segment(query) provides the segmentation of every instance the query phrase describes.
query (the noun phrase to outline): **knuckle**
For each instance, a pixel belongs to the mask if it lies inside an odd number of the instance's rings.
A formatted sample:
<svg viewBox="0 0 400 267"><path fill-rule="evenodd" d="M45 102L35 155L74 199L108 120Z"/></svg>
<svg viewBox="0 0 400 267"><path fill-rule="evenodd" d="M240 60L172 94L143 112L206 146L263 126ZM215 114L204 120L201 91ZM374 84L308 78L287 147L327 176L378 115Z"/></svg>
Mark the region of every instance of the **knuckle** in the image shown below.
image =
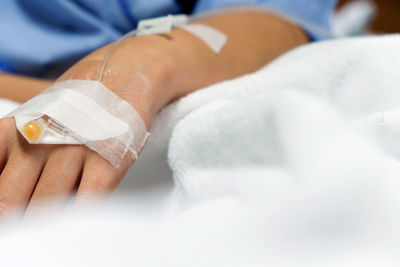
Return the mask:
<svg viewBox="0 0 400 267"><path fill-rule="evenodd" d="M85 154L85 147L82 145L66 145L62 147L60 153L59 151L59 156L63 159L68 158L72 158L77 159L75 158L83 159L83 158Z"/></svg>
<svg viewBox="0 0 400 267"><path fill-rule="evenodd" d="M14 118L4 118L0 119L0 141L2 142L6 142L7 140L11 140L10 138L16 135L10 134L16 132L15 121L14 123Z"/></svg>
<svg viewBox="0 0 400 267"><path fill-rule="evenodd" d="M0 128L2 131L6 131L12 129L16 128L15 127L14 118L8 117L6 118L4 118L0 119Z"/></svg>

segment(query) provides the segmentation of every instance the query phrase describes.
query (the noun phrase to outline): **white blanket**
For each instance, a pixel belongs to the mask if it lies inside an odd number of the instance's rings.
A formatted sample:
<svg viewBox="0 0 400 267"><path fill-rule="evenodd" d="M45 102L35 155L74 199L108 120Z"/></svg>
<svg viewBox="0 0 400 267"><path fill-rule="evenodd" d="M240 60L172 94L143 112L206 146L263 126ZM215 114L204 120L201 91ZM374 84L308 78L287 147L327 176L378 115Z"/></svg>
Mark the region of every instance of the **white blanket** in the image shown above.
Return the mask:
<svg viewBox="0 0 400 267"><path fill-rule="evenodd" d="M141 159L132 170L130 179L143 179L158 176L160 181L168 181L171 168L175 186L172 204L174 212L165 217L144 217L141 212L125 206L117 212L108 210L85 216L78 214L62 220L56 219L27 226L0 238L0 248L2 260L18 266L28 262L32 266L264 266L272 265L321 266L397 266L400 261L398 254L400 235L398 228L400 221L400 163L400 35L325 42L301 47L283 56L256 73L215 85L192 94L164 108L155 120L150 140Z"/></svg>

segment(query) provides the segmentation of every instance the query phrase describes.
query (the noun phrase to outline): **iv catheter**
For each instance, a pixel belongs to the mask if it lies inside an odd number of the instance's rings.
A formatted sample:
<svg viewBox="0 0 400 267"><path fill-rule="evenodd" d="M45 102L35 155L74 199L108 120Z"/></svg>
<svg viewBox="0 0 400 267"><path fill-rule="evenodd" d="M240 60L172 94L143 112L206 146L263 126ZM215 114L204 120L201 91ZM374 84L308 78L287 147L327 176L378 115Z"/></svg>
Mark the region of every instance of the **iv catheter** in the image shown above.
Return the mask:
<svg viewBox="0 0 400 267"><path fill-rule="evenodd" d="M39 139L46 129L50 129L63 136L67 135L69 130L59 123L47 116L43 116L39 118L29 122L25 124L24 129L24 134L28 139L32 141L35 141L40 140Z"/></svg>

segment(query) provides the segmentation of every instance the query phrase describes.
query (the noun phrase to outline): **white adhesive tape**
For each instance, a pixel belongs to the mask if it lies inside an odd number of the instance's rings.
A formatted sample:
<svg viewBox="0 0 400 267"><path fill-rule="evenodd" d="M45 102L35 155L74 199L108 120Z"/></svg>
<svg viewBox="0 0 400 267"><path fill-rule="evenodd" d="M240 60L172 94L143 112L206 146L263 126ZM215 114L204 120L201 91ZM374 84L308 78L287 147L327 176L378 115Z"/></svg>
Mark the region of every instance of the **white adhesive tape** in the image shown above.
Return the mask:
<svg viewBox="0 0 400 267"><path fill-rule="evenodd" d="M135 31L137 36L144 35L167 33L171 31L174 28L180 28L196 36L212 49L216 54L220 53L222 49L225 45L227 41L227 35L218 30L209 26L201 24L188 24L189 18L185 15L168 15L168 16L151 19L143 20L139 22L137 30Z"/></svg>
<svg viewBox="0 0 400 267"><path fill-rule="evenodd" d="M22 105L5 117L15 117L16 127L29 143L36 144L83 144L98 153L110 162L114 167L118 168L126 152L130 152L133 158L138 159L138 153L142 148L148 136L145 123L137 112L130 104L119 97L99 82L86 80L71 80L56 83L37 96ZM40 127L40 135L37 139L27 135L26 126L33 121Z"/></svg>
<svg viewBox="0 0 400 267"><path fill-rule="evenodd" d="M222 49L225 45L227 41L227 35L218 30L209 26L201 24L189 24L181 27L180 28L194 35L204 42L216 53L220 53Z"/></svg>

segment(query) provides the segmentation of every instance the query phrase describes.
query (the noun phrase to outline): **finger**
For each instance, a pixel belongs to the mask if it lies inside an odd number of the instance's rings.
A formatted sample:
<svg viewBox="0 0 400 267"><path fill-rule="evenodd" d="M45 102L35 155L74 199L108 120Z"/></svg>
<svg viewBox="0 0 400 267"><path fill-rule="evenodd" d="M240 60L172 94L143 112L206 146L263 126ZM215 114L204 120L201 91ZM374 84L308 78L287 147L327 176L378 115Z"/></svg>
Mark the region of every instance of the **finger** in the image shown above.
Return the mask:
<svg viewBox="0 0 400 267"><path fill-rule="evenodd" d="M72 194L78 183L81 175L84 158L86 151L84 147L75 145L76 146L61 146L54 149L50 154L46 164L29 202L27 213L31 214L36 213L39 209L39 211L51 200L55 200L59 204L68 201L69 196Z"/></svg>
<svg viewBox="0 0 400 267"><path fill-rule="evenodd" d="M127 171L134 161L130 155L125 156L121 163L121 166L116 170L111 164L96 153L92 151L88 151L88 154L84 165L84 169L82 177L77 193L76 200L78 203L89 202L94 201L96 198L101 197L108 195L114 191L121 181L125 175Z"/></svg>
<svg viewBox="0 0 400 267"><path fill-rule="evenodd" d="M4 136L0 136L0 176L6 164L8 156L8 145L5 139L5 138L2 137Z"/></svg>
<svg viewBox="0 0 400 267"><path fill-rule="evenodd" d="M6 164L8 157L10 144L12 144L11 140L9 140L11 135L10 132L14 133L15 132L16 132L15 128L15 124L13 118L4 118L0 120L0 176Z"/></svg>
<svg viewBox="0 0 400 267"><path fill-rule="evenodd" d="M9 211L27 204L42 170L46 156L46 150L40 149L35 149L23 150L17 147L15 147L0 177L0 215L6 215Z"/></svg>

